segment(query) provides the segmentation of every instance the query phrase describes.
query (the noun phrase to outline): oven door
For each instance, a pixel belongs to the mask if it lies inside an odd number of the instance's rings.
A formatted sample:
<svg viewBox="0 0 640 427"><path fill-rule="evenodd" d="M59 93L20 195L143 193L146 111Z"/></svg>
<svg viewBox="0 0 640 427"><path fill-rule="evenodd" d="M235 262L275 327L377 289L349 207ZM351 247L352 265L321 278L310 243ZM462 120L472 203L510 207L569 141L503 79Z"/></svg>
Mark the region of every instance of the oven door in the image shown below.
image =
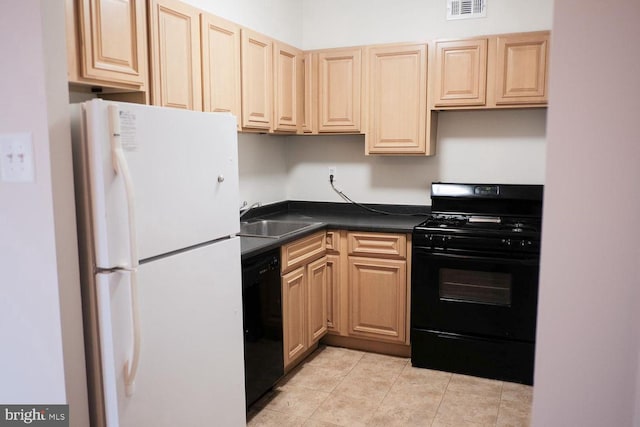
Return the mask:
<svg viewBox="0 0 640 427"><path fill-rule="evenodd" d="M535 341L535 334L539 268L539 258L535 257L527 259L516 259L442 253L419 247L414 249L412 279L411 310L412 328L446 332L530 341Z"/></svg>

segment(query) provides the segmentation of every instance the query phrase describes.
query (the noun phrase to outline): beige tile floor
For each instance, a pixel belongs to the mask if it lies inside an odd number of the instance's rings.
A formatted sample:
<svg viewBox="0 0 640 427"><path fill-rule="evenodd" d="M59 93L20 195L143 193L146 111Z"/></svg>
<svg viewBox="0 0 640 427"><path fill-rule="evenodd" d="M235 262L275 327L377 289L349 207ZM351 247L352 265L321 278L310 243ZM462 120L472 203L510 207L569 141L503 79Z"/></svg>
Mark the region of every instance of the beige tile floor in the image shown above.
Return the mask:
<svg viewBox="0 0 640 427"><path fill-rule="evenodd" d="M283 427L294 426L317 427L346 426L352 427L363 426L407 427L411 426L442 427L529 427L532 395L532 387L511 383L412 367L409 359L382 355L334 347L321 346L316 352L279 382L274 389L253 406L247 417L248 426L272 426Z"/></svg>

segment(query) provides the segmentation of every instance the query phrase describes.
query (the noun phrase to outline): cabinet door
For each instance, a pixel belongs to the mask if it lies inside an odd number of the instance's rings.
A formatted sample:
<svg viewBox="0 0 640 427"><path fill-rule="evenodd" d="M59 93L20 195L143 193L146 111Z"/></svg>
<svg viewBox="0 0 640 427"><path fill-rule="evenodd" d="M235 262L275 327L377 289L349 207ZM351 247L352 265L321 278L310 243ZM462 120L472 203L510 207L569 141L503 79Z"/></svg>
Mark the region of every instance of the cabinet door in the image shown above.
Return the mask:
<svg viewBox="0 0 640 427"><path fill-rule="evenodd" d="M424 154L426 149L426 131L427 63L427 45L412 45L410 46L382 47L371 48L368 53L369 74L368 83L368 96L369 104L367 142L367 154Z"/></svg>
<svg viewBox="0 0 640 427"><path fill-rule="evenodd" d="M497 37L496 91L496 104L543 104L547 102L547 85L549 32L535 34Z"/></svg>
<svg viewBox="0 0 640 427"><path fill-rule="evenodd" d="M320 107L319 132L360 132L361 82L361 49L348 49L327 51L318 53L319 67L319 101Z"/></svg>
<svg viewBox="0 0 640 427"><path fill-rule="evenodd" d="M327 333L327 282L328 274L326 257L323 257L307 265L307 290L308 308L307 312L308 330L308 348L314 344L323 336Z"/></svg>
<svg viewBox="0 0 640 427"><path fill-rule="evenodd" d="M317 54L313 53L305 53L303 57L303 78L304 82L303 105L302 130L305 133L318 133L318 87Z"/></svg>
<svg viewBox="0 0 640 427"><path fill-rule="evenodd" d="M280 42L275 42L273 47L274 55L274 67L273 86L274 102L274 131L296 132L298 129L298 79L300 75L298 68L301 65L299 60L302 53L297 49Z"/></svg>
<svg viewBox="0 0 640 427"><path fill-rule="evenodd" d="M406 260L396 260L356 257L349 256L349 262L350 310L349 335L395 342L404 342L406 331Z"/></svg>
<svg viewBox="0 0 640 427"><path fill-rule="evenodd" d="M229 112L236 116L239 124L241 119L240 53L240 26L209 14L203 13L201 19L202 65L203 100L203 110L211 112Z"/></svg>
<svg viewBox="0 0 640 427"><path fill-rule="evenodd" d="M284 364L285 368L303 354L307 347L307 340L305 316L307 311L306 282L306 267L301 267L283 276L282 277L283 336L284 348Z"/></svg>
<svg viewBox="0 0 640 427"><path fill-rule="evenodd" d="M483 39L436 42L436 55L434 71L435 84L434 101L434 106L462 106L485 105L486 99L487 53L487 39Z"/></svg>
<svg viewBox="0 0 640 427"><path fill-rule="evenodd" d="M175 0L151 0L151 34L152 54L151 79L153 83L151 97L152 104L162 106L202 111L200 32L199 10Z"/></svg>
<svg viewBox="0 0 640 427"><path fill-rule="evenodd" d="M243 28L241 32L242 36L241 43L241 53L242 61L241 65L242 87L242 127L247 128L263 129L268 130L272 128L272 91L273 85L272 58L273 42L267 37Z"/></svg>
<svg viewBox="0 0 640 427"><path fill-rule="evenodd" d="M146 83L147 61L146 38L146 10L144 0L79 0L75 2L77 16L73 20L78 27L72 39L78 38L78 43L74 40L68 40L70 47L70 79L75 82L81 82L85 79L102 81L108 84L142 86ZM73 9L72 0L67 0L67 7Z"/></svg>
<svg viewBox="0 0 640 427"><path fill-rule="evenodd" d="M327 297L326 301L327 307L327 330L336 333L340 333L340 313L341 301L340 297L341 293L340 268L340 255L333 255L326 255L327 277Z"/></svg>

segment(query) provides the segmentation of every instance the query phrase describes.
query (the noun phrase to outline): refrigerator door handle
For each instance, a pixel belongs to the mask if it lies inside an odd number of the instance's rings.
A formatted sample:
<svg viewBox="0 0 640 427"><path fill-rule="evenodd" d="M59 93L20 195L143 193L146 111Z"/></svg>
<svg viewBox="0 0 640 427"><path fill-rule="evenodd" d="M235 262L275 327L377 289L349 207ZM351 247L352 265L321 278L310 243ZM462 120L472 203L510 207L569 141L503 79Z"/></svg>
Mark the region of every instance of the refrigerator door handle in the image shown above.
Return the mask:
<svg viewBox="0 0 640 427"><path fill-rule="evenodd" d="M127 205L128 217L129 241L129 248L130 262L128 268L134 269L138 267L136 233L135 208L135 197L133 185L127 162L123 151L120 134L120 126L119 111L117 105L109 105L108 110L109 114L110 136L110 140L113 168L116 175L121 174L124 181Z"/></svg>
<svg viewBox="0 0 640 427"><path fill-rule="evenodd" d="M121 140L119 111L117 105L108 105L110 133L110 141L113 167L116 174L120 174L124 180L128 214L129 244L129 251L130 257L129 266L124 269L131 271L131 300L132 320L133 342L133 350L131 360L126 362L125 376L126 393L129 397L134 393L135 387L135 380L139 364L140 354L140 343L141 335L139 313L139 306L137 298L137 268L139 264L137 256L136 228L135 213L135 198L133 186L128 166L123 150Z"/></svg>
<svg viewBox="0 0 640 427"><path fill-rule="evenodd" d="M131 290L132 329L133 341L133 350L131 359L126 361L125 370L125 392L127 396L132 396L135 391L135 381L139 365L140 353L140 341L141 337L140 320L137 283L137 268L131 270L130 282Z"/></svg>

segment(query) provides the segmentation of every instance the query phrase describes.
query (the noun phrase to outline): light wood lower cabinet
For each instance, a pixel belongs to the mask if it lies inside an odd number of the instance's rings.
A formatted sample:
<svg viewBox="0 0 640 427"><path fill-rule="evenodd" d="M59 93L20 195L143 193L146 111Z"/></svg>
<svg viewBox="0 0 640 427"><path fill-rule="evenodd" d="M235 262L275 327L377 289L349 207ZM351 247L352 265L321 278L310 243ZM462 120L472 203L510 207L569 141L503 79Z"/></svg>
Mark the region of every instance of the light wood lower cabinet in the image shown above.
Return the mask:
<svg viewBox="0 0 640 427"><path fill-rule="evenodd" d="M331 344L404 356L409 355L409 288L411 243L409 235L401 233L384 233L338 230L327 231L327 254L328 282L327 286L328 324L328 335L324 340Z"/></svg>
<svg viewBox="0 0 640 427"><path fill-rule="evenodd" d="M328 323L327 302L327 290L329 270L327 266L327 258L324 254L325 242L325 232L320 232L283 246L281 250L282 280L283 337L284 345L284 369L288 370L303 358L327 332Z"/></svg>
<svg viewBox="0 0 640 427"><path fill-rule="evenodd" d="M308 294L307 298L308 342L308 346L315 344L319 339L327 333L327 323L328 319L327 312L327 258L323 257L311 263L306 267L307 271L307 286Z"/></svg>
<svg viewBox="0 0 640 427"><path fill-rule="evenodd" d="M406 331L406 312L407 308L406 293L407 284L406 277L406 261L385 259L356 257L350 256L348 261L349 265L349 286L350 310L349 333L352 336L404 343Z"/></svg>
<svg viewBox="0 0 640 427"><path fill-rule="evenodd" d="M340 333L340 311L341 289L340 254L328 254L327 257L327 328L328 332Z"/></svg>
<svg viewBox="0 0 640 427"><path fill-rule="evenodd" d="M284 363L286 367L303 354L307 348L307 335L305 325L305 315L307 310L306 297L306 271L305 267L301 267L282 276L282 296L283 318Z"/></svg>

